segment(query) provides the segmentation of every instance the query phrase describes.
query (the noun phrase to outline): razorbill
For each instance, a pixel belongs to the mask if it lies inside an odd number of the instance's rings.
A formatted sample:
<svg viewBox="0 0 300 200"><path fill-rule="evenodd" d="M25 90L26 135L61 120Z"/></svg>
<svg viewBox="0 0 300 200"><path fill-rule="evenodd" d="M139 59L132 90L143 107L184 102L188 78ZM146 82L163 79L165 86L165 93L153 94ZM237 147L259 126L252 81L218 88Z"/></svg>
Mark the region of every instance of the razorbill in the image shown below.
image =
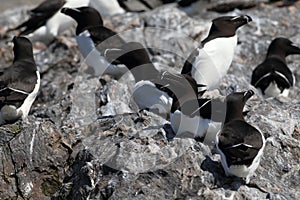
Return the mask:
<svg viewBox="0 0 300 200"><path fill-rule="evenodd" d="M218 87L221 80L226 74L230 66L233 59L235 49L237 45L237 37L236 32L239 28L253 20L248 15L244 15L242 16L227 16L219 17L213 20L207 37L201 42L201 46L195 49L188 58L185 63L182 69L181 73L191 75L198 83L208 86L204 89L209 90Z"/></svg>
<svg viewBox="0 0 300 200"><path fill-rule="evenodd" d="M198 87L202 87L202 85L197 84L193 78L188 75L177 74L173 74L166 71L158 71L154 66L149 57L147 50L139 42L127 42L119 49L107 49L105 55L106 59L111 62L115 60L127 66L127 67L135 78L136 83L134 87L132 97L140 109L148 109L151 111L163 116L167 116L170 112L173 100L177 101L177 99L183 99L187 96L198 95Z"/></svg>
<svg viewBox="0 0 300 200"><path fill-rule="evenodd" d="M119 48L125 43L121 37L115 32L103 26L103 22L102 18L100 14L95 8L90 7L68 8L66 7L61 10L62 13L71 17L77 22L76 33L76 40L80 51L87 65L91 66L94 69L95 75L109 74L117 78L121 76L129 70L123 65L114 65L109 63L105 60L103 56L106 49L115 48Z"/></svg>
<svg viewBox="0 0 300 200"><path fill-rule="evenodd" d="M73 7L71 8L79 7L88 6L90 5L106 14L112 13L111 15L120 13L124 13L124 11L118 4L115 0L109 0L109 4L107 0L46 0L30 11L30 15L29 19L21 24L14 28L10 29L10 31L15 30L21 30L20 35L27 35L32 42L36 41L40 41L46 43L52 42L55 37L56 37L66 30L69 29L75 25L73 20L63 14L59 12L63 7Z"/></svg>
<svg viewBox="0 0 300 200"><path fill-rule="evenodd" d="M253 94L255 93L251 90L244 92L238 92L232 93L226 97L226 117L221 131L218 132L216 136L216 148L221 157L221 162L225 172L226 176L234 175L234 176L246 178L246 183L248 184L252 175L257 168L259 164L265 145L265 139L261 131L248 123L244 120L243 113L243 108L246 102Z"/></svg>
<svg viewBox="0 0 300 200"><path fill-rule="evenodd" d="M38 93L40 85L40 74L35 63L33 56L32 44L31 44L30 40L24 37L13 37L14 48L13 46L14 57L13 64L6 68L2 68L0 72L0 81L1 85L0 90L0 97L1 101L0 108L1 108L0 115L0 124L11 123L17 121L21 116L23 120L26 120L30 109Z"/></svg>
<svg viewBox="0 0 300 200"><path fill-rule="evenodd" d="M288 67L286 61L286 56L293 54L300 54L300 48L298 47L288 39L279 37L273 40L269 46L265 60L255 68L252 75L251 84L260 89L262 93L267 97L275 97L279 95L288 97L289 90L295 83L295 78L292 72Z"/></svg>

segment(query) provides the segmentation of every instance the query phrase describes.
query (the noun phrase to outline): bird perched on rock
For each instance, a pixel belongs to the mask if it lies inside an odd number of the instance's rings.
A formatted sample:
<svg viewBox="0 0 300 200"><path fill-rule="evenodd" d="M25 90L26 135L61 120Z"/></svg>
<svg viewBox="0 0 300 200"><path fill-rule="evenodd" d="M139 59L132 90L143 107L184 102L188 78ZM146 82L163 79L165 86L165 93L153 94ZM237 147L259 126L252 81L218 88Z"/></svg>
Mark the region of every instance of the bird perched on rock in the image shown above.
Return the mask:
<svg viewBox="0 0 300 200"><path fill-rule="evenodd" d="M61 10L62 13L71 17L77 22L76 33L76 40L80 51L85 60L84 61L90 66L94 69L95 75L109 74L117 78L121 76L128 71L126 67L121 65L113 65L109 63L105 60L103 56L106 49L117 48L121 47L125 42L117 33L103 26L103 22L102 18L100 14L95 8L90 7L68 8L66 7Z"/></svg>
<svg viewBox="0 0 300 200"><path fill-rule="evenodd" d="M29 19L16 27L9 30L9 31L16 30L21 30L20 35L27 35L32 42L36 41L40 41L46 43L46 44L52 42L54 38L58 36L61 33L75 25L74 24L74 21L68 17L63 14L59 12L63 7L78 7L87 6L91 4L98 7L97 9L101 10L104 8L102 7L105 3L105 8L107 8L107 0L92 0L94 1L88 0L45 0L35 8L30 11L30 15ZM117 9L111 8L114 10L117 12L110 11L115 14L118 13L124 13L123 9L119 7L120 11ZM110 6L114 7L113 5L117 4L117 2L110 2Z"/></svg>
<svg viewBox="0 0 300 200"><path fill-rule="evenodd" d="M126 65L134 77L136 82L133 91L133 98L140 109L147 109L164 116L168 115L170 112L173 100L177 101L178 99L183 100L187 97L198 95L198 87L202 87L204 85L198 85L193 78L187 75L173 74L166 71L158 71L154 66L149 57L146 49L138 42L130 42L124 44L120 49L107 49L105 55L106 59L109 61L119 60L117 61L125 65Z"/></svg>
<svg viewBox="0 0 300 200"><path fill-rule="evenodd" d="M244 120L243 113L243 108L248 99L255 93L251 90L244 92L236 92L231 94L226 97L226 102L227 106L226 111L226 117L222 129L216 136L216 145L217 151L221 157L221 162L226 175L227 176L233 175L239 177L246 177L246 183L249 183L251 177L258 166L265 146L265 139L263 135L259 129L251 125Z"/></svg>
<svg viewBox="0 0 300 200"><path fill-rule="evenodd" d="M2 68L0 72L0 109L1 107L0 116L0 124L11 123L17 121L21 116L23 120L26 120L31 107L38 93L40 85L40 74L35 63L33 56L32 44L31 44L30 40L24 37L13 37L14 48L13 46L14 57L13 64L6 68Z"/></svg>
<svg viewBox="0 0 300 200"><path fill-rule="evenodd" d="M269 46L265 60L254 69L252 75L251 84L257 88L259 88L263 94L267 97L275 97L279 95L285 96L287 97L289 93L289 89L295 84L295 78L292 72L288 67L286 61L286 56L294 54L300 54L300 48L293 43L288 39L279 37L273 40Z"/></svg>
<svg viewBox="0 0 300 200"><path fill-rule="evenodd" d="M205 89L209 90L218 87L221 80L226 74L230 66L233 59L235 49L237 45L237 36L236 32L239 28L253 20L248 15L244 15L242 16L225 16L219 17L213 20L209 32L208 36L201 42L201 46L195 49L191 54L184 65L181 72L183 74L187 74L193 77L199 84L203 84L207 86Z"/></svg>

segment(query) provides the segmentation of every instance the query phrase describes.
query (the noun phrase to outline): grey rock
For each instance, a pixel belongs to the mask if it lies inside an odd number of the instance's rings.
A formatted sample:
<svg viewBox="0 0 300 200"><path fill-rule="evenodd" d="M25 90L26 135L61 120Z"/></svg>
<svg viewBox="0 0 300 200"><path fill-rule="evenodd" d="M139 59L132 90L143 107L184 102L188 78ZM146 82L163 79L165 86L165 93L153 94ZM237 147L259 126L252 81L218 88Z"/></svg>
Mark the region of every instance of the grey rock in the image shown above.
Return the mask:
<svg viewBox="0 0 300 200"><path fill-rule="evenodd" d="M299 102L300 84L296 84L291 90L289 98L273 98L265 99L250 83L252 70L264 59L267 48L273 38L279 36L287 37L296 43L300 43L298 5L280 8L275 5L260 3L254 8L241 11L236 9L225 15L249 14L254 22L239 30L239 44L229 73L223 80L219 89L208 94L214 97L224 96L233 90L253 89L256 95L247 102L248 115L245 120L261 129L267 139L266 149L260 165L248 185L242 179L234 177L226 177L220 163L220 156L216 154L214 149L188 138L176 138L170 128L169 122L153 113L138 110L131 97L134 82L131 76L127 74L116 80L106 76L96 77L81 60L74 38L69 38L69 47L58 41L37 52L35 57L42 75L42 88L31 110L28 123L20 121L0 127L0 199L225 199L300 199L299 177L300 139L300 106ZM179 73L184 60L205 35L212 19L220 14L207 11L208 6L219 3L232 1L213 1L200 1L192 6L198 11L187 14L171 5L162 7L143 13L126 13L105 19L105 24L119 33L127 41L138 41L151 48L149 51L156 66L161 70L168 70ZM0 31L17 24L25 15L26 6L10 10L0 14ZM12 47L7 45L15 33L4 36L1 31L2 38L0 45L0 66L7 66L12 60ZM290 67L295 74L297 80L300 80L299 56L290 56L287 60Z"/></svg>

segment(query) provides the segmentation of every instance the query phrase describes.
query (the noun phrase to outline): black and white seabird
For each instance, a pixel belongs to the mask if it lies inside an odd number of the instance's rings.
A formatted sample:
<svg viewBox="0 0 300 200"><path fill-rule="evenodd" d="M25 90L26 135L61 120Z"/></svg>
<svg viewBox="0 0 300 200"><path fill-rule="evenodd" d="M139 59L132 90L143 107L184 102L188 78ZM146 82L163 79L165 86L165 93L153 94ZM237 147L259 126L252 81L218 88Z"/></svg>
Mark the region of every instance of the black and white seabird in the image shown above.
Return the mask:
<svg viewBox="0 0 300 200"><path fill-rule="evenodd" d="M263 94L267 97L275 97L281 95L287 97L289 93L289 89L295 84L295 78L292 72L288 67L286 61L286 56L294 54L300 54L300 48L293 43L288 39L279 37L273 40L269 46L265 60L254 69L252 76L251 84L257 88L259 88Z"/></svg>
<svg viewBox="0 0 300 200"><path fill-rule="evenodd" d="M13 37L14 48L13 46L14 58L13 63L10 67L6 68L2 68L0 72L0 106L1 110L0 115L0 124L11 123L17 121L21 116L23 120L26 120L31 107L38 93L40 85L40 74L35 63L33 56L32 44L31 44L30 40L24 37Z"/></svg>
<svg viewBox="0 0 300 200"><path fill-rule="evenodd" d="M45 43L49 43L56 37L66 30L74 26L74 21L68 17L63 14L59 12L63 7L72 7L72 8L85 6L89 6L90 4L100 10L104 9L104 10L113 14L124 13L124 10L120 7L116 1L109 1L109 6L107 0L45 0L35 8L30 11L30 18L26 21L14 28L9 30L21 30L20 35L26 35L32 42L36 41L40 41ZM109 11L106 9L110 8Z"/></svg>
<svg viewBox="0 0 300 200"><path fill-rule="evenodd" d="M236 92L231 94L226 97L226 117L222 129L216 136L216 145L217 151L221 157L221 162L225 172L226 176L234 175L234 176L246 178L246 183L249 183L251 177L258 166L265 146L265 139L261 131L248 123L244 120L243 113L243 108L246 102L253 94L255 93L251 90L244 92Z"/></svg>
<svg viewBox="0 0 300 200"><path fill-rule="evenodd" d="M139 42L127 42L119 49L107 49L105 55L106 59L109 61L119 60L117 61L125 65L126 65L134 77L136 82L132 95L134 100L140 109L147 109L163 116L169 115L173 100L177 101L178 99L183 100L187 96L194 96L198 95L198 87L202 87L202 85L198 85L193 78L187 75L177 74L173 74L166 71L158 71L154 66L149 57L147 50Z"/></svg>
<svg viewBox="0 0 300 200"><path fill-rule="evenodd" d="M225 16L214 19L210 28L208 36L201 42L201 46L195 49L191 54L185 63L182 69L181 73L190 75L200 84L206 85L206 90L214 89L219 86L220 81L226 74L230 66L233 59L235 49L237 45L237 37L236 32L239 28L253 20L248 15L244 15L242 16Z"/></svg>
<svg viewBox="0 0 300 200"><path fill-rule="evenodd" d="M117 78L121 76L128 71L126 67L121 65L114 65L109 63L105 60L103 56L106 49L119 48L126 42L115 32L103 26L103 22L102 18L100 14L95 8L90 7L68 8L66 7L61 10L62 13L71 17L77 22L76 33L76 40L80 51L87 65L90 66L94 69L95 75L99 75L108 74L113 76Z"/></svg>

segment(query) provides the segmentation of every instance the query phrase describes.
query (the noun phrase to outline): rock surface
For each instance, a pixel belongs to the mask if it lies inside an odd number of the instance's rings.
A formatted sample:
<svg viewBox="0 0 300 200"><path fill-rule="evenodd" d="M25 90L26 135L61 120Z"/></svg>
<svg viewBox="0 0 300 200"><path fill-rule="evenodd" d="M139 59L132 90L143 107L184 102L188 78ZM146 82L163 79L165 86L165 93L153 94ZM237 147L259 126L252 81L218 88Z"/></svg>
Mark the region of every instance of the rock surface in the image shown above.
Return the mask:
<svg viewBox="0 0 300 200"><path fill-rule="evenodd" d="M300 199L300 124L300 82L292 89L288 99L276 98L265 99L249 84L253 67L263 61L268 45L273 38L280 36L288 37L294 42L300 44L300 24L299 5L281 8L271 4L258 3L254 9L234 10L225 15L247 14L253 18L253 23L239 30L239 44L229 73L221 83L220 92L214 91L213 94L225 95L233 88L240 91L252 88L256 94L247 104L249 111L246 120L260 128L267 138L266 149L260 165L247 186L242 179L225 176L218 156L213 148L189 138L172 138L167 120L146 111L139 112L130 97L133 83L127 74L119 80L114 80L107 76L95 77L81 60L74 38L68 38L72 45L68 48L63 44L57 41L36 53L35 57L42 75L42 88L31 110L28 123L18 122L0 127L0 199L275 199ZM200 8L190 16L170 4L145 13L125 13L105 20L106 25L118 31L128 41L139 41L151 48L152 58L158 68L179 72L184 60L204 36L212 19L220 14ZM5 12L0 15L0 29L4 30L9 26L13 26L25 16L26 6ZM0 66L7 66L12 60L12 46L8 44L14 34L11 33L0 41ZM297 80L300 80L300 56L290 56L287 60L290 67L295 74ZM205 8L215 5L216 1L206 1ZM42 44L35 44L38 48Z"/></svg>

